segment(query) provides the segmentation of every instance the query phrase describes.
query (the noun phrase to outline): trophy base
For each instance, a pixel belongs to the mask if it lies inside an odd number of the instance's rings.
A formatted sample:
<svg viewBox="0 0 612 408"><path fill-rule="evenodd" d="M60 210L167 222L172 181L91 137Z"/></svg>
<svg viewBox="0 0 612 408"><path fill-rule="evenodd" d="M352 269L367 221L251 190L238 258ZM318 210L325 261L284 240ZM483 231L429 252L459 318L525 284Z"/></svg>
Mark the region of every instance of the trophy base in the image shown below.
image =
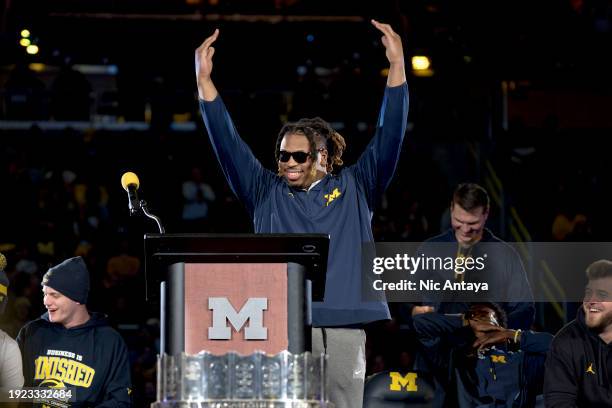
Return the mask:
<svg viewBox="0 0 612 408"><path fill-rule="evenodd" d="M315 357L309 352L294 354L284 351L275 355L268 355L262 352L257 352L250 355L242 355L232 352L221 355L204 352L194 355L183 354L175 356L163 355L158 359L158 374L157 401L152 404L150 408L334 408L326 399L326 363L327 357L323 354Z"/></svg>
<svg viewBox="0 0 612 408"><path fill-rule="evenodd" d="M157 402L151 404L151 408L334 408L333 403L327 402L302 400L298 401L292 400L239 400L219 400L199 401L195 402L185 401Z"/></svg>

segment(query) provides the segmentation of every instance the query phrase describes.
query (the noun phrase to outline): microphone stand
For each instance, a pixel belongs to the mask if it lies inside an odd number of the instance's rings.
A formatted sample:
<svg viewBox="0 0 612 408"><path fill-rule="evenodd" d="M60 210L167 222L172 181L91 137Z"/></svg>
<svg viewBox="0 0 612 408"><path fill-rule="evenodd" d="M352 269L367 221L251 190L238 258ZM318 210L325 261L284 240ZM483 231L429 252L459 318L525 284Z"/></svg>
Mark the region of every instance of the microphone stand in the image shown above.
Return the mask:
<svg viewBox="0 0 612 408"><path fill-rule="evenodd" d="M168 314L166 310L167 306L167 283L165 280L160 282L160 353L164 355L166 346L168 334L165 332L167 331L166 322ZM160 234L165 234L165 229L161 222L161 219L157 216L149 212L146 201L144 200L140 200L139 205L144 215L149 218L155 221L157 224ZM144 286L148 288L148 283ZM146 295L147 299L148 295Z"/></svg>
<svg viewBox="0 0 612 408"><path fill-rule="evenodd" d="M149 218L154 220L157 224L160 234L165 234L165 229L163 226L159 217L149 212L146 201L144 200L140 200L139 205L143 212L145 216Z"/></svg>

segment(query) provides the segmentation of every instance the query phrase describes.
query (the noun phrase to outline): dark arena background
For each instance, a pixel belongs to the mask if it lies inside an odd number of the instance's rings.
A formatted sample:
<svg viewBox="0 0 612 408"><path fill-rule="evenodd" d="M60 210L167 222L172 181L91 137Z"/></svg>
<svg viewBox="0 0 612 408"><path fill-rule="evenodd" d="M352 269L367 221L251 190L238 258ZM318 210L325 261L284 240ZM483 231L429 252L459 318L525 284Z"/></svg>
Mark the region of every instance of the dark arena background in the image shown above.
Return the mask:
<svg viewBox="0 0 612 408"><path fill-rule="evenodd" d="M283 121L318 115L332 123L348 142L345 163L353 163L371 138L384 86L387 63L379 34L369 23L371 17L390 24L403 40L410 95L408 131L395 178L373 218L376 241L420 241L449 227L448 205L455 185L470 180L484 185L493 199L488 227L506 241L612 241L611 195L612 74L612 3L605 0L514 0L492 1L452 0L377 1L321 0L4 0L0 18L0 251L7 256L10 287L8 308L0 318L0 327L14 337L23 324L43 313L40 279L50 266L76 254L84 257L92 275L89 309L106 313L129 345L135 406L145 407L155 399L159 325L158 305L145 300L143 233L158 231L155 224L146 218L129 217L126 194L119 181L125 171L134 171L141 180L140 195L161 218L168 232L228 233L253 231L246 211L230 191L211 148L198 110L193 51L217 27L221 33L216 45L213 77L241 134L265 166L275 170L274 141ZM392 303L393 320L367 327L367 373L411 367L415 340L405 331L401 304ZM556 302L538 303L535 329L553 333L575 317L576 305ZM201 186L199 195L189 195L190 186ZM431 63L428 69L418 69L423 57Z"/></svg>

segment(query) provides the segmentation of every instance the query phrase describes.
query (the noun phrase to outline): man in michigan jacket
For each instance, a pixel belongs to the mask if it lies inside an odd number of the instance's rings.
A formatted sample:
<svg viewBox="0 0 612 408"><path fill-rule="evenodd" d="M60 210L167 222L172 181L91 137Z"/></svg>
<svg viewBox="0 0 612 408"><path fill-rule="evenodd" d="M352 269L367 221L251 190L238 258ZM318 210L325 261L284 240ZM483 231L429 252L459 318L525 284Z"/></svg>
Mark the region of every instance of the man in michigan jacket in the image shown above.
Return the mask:
<svg viewBox="0 0 612 408"><path fill-rule="evenodd" d="M337 408L359 408L362 404L365 369L365 341L364 324L390 318L386 301L363 301L361 287L361 256L363 243L373 243L371 220L374 208L394 174L406 129L408 100L403 51L400 36L387 25L373 20L372 25L381 32L389 67L387 84L374 137L357 162L332 175L335 166L343 165L341 157L346 145L343 137L320 118L304 119L285 125L278 134L275 152L278 168L276 173L265 169L240 137L211 79L213 46L219 35L218 29L196 50L195 61L200 108L213 148L230 187L247 208L252 219L256 233L323 233L331 235L324 301L313 303L313 353L327 351L330 384L329 395Z"/></svg>

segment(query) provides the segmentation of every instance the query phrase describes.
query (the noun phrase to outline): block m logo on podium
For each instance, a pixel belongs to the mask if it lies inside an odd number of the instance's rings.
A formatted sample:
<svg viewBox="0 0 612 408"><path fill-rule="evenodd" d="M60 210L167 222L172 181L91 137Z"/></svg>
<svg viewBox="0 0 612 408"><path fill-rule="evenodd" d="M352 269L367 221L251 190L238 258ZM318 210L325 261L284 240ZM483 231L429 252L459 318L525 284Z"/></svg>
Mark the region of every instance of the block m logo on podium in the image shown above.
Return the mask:
<svg viewBox="0 0 612 408"><path fill-rule="evenodd" d="M236 332L240 332L244 328L244 340L266 340L268 334L267 330L263 325L263 320L264 312L268 307L268 298L249 298L240 310L236 311L230 302L227 297L210 297L208 300L208 307L212 312L212 326L208 328L208 340L231 340L232 336L232 330L227 324L231 325ZM248 325L244 327L247 322L248 320Z"/></svg>
<svg viewBox="0 0 612 408"><path fill-rule="evenodd" d="M187 353L196 354L203 350L219 355L233 350L241 354L251 354L257 350L261 350L269 354L275 354L288 348L288 325L287 264L232 264L215 263L211 264L185 264L185 349Z"/></svg>

